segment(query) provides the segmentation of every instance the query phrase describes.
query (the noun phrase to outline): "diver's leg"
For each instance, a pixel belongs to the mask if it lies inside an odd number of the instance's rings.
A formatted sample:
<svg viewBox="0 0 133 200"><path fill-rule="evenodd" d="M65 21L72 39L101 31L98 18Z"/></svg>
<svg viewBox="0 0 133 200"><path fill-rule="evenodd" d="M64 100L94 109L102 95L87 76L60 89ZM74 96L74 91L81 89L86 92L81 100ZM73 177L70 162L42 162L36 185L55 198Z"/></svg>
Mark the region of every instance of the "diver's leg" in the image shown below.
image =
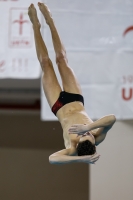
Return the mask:
<svg viewBox="0 0 133 200"><path fill-rule="evenodd" d="M37 56L41 66L43 73L43 77L42 79L44 91L45 94L47 99L50 106L51 108L55 102L58 98L61 91L61 88L59 84L54 70L53 67L52 63L49 57L47 49L41 35L40 28L41 27L38 19L36 10L33 4L31 4L30 8L29 6L28 14L31 21L33 25L33 28L35 41Z"/></svg>
<svg viewBox="0 0 133 200"><path fill-rule="evenodd" d="M55 52L56 56L56 62L58 66L59 71L61 76L63 87L63 88L66 92L75 93L81 94L82 92L79 84L75 75L73 71L68 65L67 57L66 56L66 52L56 28L52 17L50 12L48 8L45 4L41 3L38 3L39 8L43 15L45 19L47 24L48 24L51 31L52 39Z"/></svg>

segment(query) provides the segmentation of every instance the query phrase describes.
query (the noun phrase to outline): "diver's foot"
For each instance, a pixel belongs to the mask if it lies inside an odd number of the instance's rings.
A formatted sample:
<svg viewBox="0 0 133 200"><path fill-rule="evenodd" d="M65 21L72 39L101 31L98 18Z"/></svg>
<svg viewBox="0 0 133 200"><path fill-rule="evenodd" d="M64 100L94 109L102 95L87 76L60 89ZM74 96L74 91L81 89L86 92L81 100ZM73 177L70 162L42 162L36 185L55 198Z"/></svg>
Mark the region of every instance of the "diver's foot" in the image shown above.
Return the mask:
<svg viewBox="0 0 133 200"><path fill-rule="evenodd" d="M43 15L45 19L47 24L49 25L51 21L53 21L51 13L47 6L43 3L38 2L38 4L39 8Z"/></svg>
<svg viewBox="0 0 133 200"><path fill-rule="evenodd" d="M31 23L32 21L33 26L38 26L40 29L41 26L39 20L37 16L37 12L33 4L31 4L28 9L28 13Z"/></svg>

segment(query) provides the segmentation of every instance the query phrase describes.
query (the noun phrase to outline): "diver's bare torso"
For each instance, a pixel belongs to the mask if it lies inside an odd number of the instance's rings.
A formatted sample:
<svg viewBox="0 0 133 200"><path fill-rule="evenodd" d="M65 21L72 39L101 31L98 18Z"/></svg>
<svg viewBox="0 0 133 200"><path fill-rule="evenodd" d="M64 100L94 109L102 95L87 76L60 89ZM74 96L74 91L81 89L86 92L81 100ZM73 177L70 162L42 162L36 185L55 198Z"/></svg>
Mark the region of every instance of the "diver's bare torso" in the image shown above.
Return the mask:
<svg viewBox="0 0 133 200"><path fill-rule="evenodd" d="M74 146L78 143L79 139L76 134L69 134L69 133L68 129L74 124L89 124L93 122L89 117L86 112L82 103L80 102L72 102L65 105L58 111L56 115L58 118L61 124L63 131L63 136L66 149L67 148L71 148L71 145L75 145Z"/></svg>

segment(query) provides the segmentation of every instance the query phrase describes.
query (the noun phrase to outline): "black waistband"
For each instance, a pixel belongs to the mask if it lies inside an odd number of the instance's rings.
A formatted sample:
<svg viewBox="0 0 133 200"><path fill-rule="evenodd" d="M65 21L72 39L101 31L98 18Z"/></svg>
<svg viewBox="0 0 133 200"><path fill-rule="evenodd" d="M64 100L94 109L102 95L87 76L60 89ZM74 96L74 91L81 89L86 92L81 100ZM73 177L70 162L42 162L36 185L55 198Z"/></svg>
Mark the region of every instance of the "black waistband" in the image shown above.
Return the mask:
<svg viewBox="0 0 133 200"><path fill-rule="evenodd" d="M60 95L58 99L55 104L54 104L52 108L52 112L56 115L57 111L66 104L76 101L79 101L83 103L84 106L84 99L82 95L78 94L70 93L63 91L60 93Z"/></svg>

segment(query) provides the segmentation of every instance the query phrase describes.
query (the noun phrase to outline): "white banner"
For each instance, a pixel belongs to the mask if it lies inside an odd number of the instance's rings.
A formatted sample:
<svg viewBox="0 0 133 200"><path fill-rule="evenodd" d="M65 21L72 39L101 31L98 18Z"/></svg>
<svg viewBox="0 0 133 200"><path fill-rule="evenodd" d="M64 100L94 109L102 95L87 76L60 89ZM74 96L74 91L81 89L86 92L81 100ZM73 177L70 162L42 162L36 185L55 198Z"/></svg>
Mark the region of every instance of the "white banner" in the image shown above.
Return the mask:
<svg viewBox="0 0 133 200"><path fill-rule="evenodd" d="M1 27L0 34L0 78L27 78L29 79L34 78L38 78L40 75L40 67L37 58L36 54L35 49L33 34L32 25L29 19L28 14L28 8L31 3L34 3L37 8L37 0L0 0L0 23ZM40 18L40 12L38 12L39 16Z"/></svg>
<svg viewBox="0 0 133 200"><path fill-rule="evenodd" d="M118 119L133 119L133 11L133 1L117 0L108 1L104 0L99 1L99 0L90 1L86 0L82 3L78 0L71 1L65 0L61 4L59 0L51 1L53 0L48 0L47 3L52 13L56 25L60 35L66 48L69 62L69 64L73 69L81 85L85 102L85 107L88 114L91 118L96 119L101 117L104 115L114 113ZM53 120L57 119L50 110L46 99L42 91L42 120ZM50 55L55 66L53 48L51 36L49 29L47 28L44 35L47 46L50 53ZM59 80L59 74L57 72Z"/></svg>

